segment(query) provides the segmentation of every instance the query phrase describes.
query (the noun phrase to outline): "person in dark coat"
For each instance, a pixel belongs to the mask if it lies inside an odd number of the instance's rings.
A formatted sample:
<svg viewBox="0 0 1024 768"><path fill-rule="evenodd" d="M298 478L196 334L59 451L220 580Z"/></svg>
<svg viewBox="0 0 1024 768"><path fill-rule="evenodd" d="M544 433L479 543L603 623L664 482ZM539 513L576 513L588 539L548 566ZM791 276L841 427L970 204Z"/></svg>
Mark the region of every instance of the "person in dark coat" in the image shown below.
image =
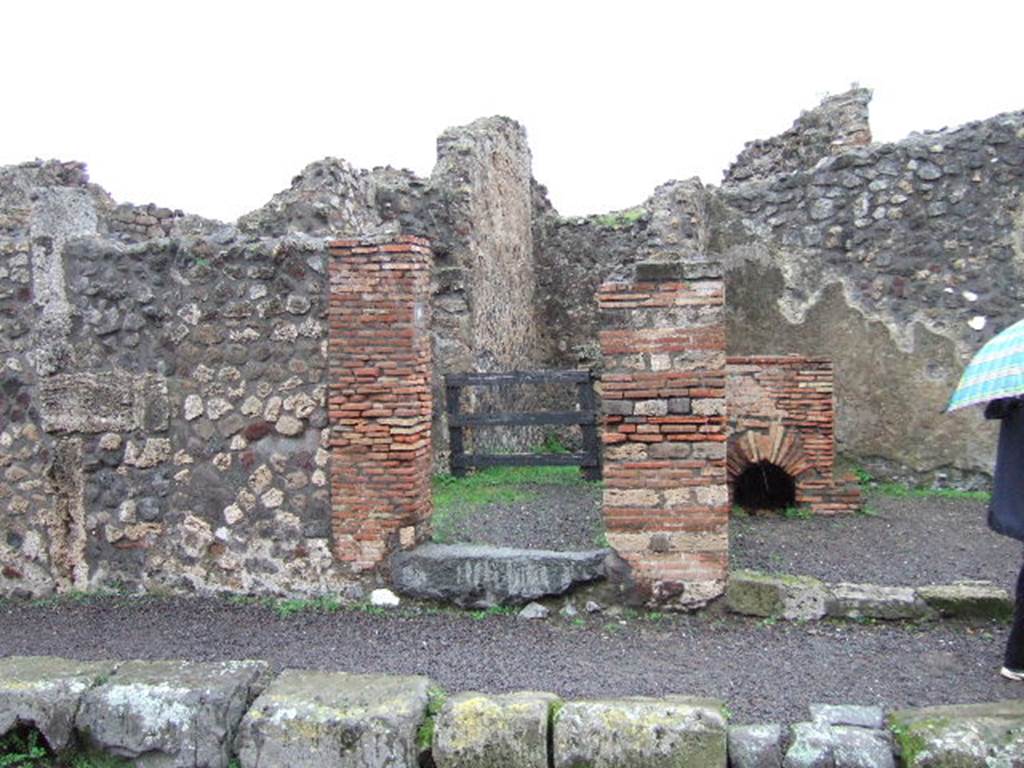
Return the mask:
<svg viewBox="0 0 1024 768"><path fill-rule="evenodd" d="M1024 397L993 399L985 408L985 418L1001 420L992 496L988 517L989 526L996 532L1024 542ZM1007 642L1001 674L1008 679L1024 681L1024 565L1017 580L1013 625Z"/></svg>

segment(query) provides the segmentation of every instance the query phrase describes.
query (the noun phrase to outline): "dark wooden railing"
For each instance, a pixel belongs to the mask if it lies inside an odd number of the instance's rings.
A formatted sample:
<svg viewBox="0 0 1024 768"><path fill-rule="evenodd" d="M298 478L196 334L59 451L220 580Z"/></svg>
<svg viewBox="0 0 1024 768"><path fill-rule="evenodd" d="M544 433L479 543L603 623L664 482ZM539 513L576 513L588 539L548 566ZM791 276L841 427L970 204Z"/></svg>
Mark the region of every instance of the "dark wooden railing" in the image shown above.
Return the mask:
<svg viewBox="0 0 1024 768"><path fill-rule="evenodd" d="M516 371L497 373L464 373L450 374L445 377L445 388L450 450L450 470L453 475L462 476L468 469L495 466L540 466L557 465L580 466L586 479L600 479L600 456L597 429L597 406L592 376L589 371L567 370L546 371ZM485 454L465 452L464 429L487 426L545 426L580 426L582 433L581 451L563 453ZM576 384L578 409L563 411L473 413L461 413L461 393L463 388L472 386L489 387L533 384Z"/></svg>

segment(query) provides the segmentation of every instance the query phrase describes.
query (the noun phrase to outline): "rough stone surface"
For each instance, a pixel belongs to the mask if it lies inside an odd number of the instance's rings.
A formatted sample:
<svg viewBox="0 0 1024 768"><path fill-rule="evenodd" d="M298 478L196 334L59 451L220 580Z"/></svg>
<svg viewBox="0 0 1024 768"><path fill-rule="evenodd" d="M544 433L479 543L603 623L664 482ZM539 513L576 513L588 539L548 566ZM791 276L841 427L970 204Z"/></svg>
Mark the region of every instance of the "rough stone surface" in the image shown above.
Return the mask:
<svg viewBox="0 0 1024 768"><path fill-rule="evenodd" d="M532 602L522 608L517 614L517 618L525 620L538 620L547 618L550 614L550 610L540 603Z"/></svg>
<svg viewBox="0 0 1024 768"><path fill-rule="evenodd" d="M227 768L233 749L233 740L243 715L263 686L268 664L256 661L205 663L172 661L156 662L133 661L121 665L113 676L84 695L76 721L77 729L88 746L132 760L133 764L145 768Z"/></svg>
<svg viewBox="0 0 1024 768"><path fill-rule="evenodd" d="M791 728L791 734L790 745L786 752L783 762L784 768L834 768L833 745L833 737L832 728L824 723L795 723Z"/></svg>
<svg viewBox="0 0 1024 768"><path fill-rule="evenodd" d="M0 736L20 724L37 728L52 750L59 751L70 746L76 716L83 694L114 671L115 662L81 662L52 657L9 657L0 660Z"/></svg>
<svg viewBox="0 0 1024 768"><path fill-rule="evenodd" d="M522 550L466 545L443 545L429 544L408 552L397 553L392 560L392 583L398 592L419 598L448 600L465 607L486 607L503 604L522 604L541 597L562 594L574 586L604 578L604 561L608 550L597 550L586 552L547 552L543 550Z"/></svg>
<svg viewBox="0 0 1024 768"><path fill-rule="evenodd" d="M1017 768L1024 763L1024 701L1017 700L986 704L934 707L897 711L889 717L890 728L901 751L903 763L908 768L942 768L947 765L962 768L990 768L994 766Z"/></svg>
<svg viewBox="0 0 1024 768"><path fill-rule="evenodd" d="M257 699L242 721L237 744L242 768L317 768L328 765L350 768L418 768L417 732L426 710L430 682L424 677L397 677L285 670Z"/></svg>
<svg viewBox="0 0 1024 768"><path fill-rule="evenodd" d="M918 596L931 608L943 616L968 619L987 619L992 618L1006 620L1012 616L1014 607L1013 600L1007 591L990 583L980 582L965 582L949 585L928 585L917 589Z"/></svg>
<svg viewBox="0 0 1024 768"><path fill-rule="evenodd" d="M560 699L551 693L518 692L504 695L489 695L477 693L461 693L448 699L436 719L432 754L437 768L547 768L550 714L552 705Z"/></svg>
<svg viewBox="0 0 1024 768"><path fill-rule="evenodd" d="M842 725L873 729L881 729L884 725L884 714L881 707L870 705L837 705L812 703L809 708L812 720L830 725Z"/></svg>
<svg viewBox="0 0 1024 768"><path fill-rule="evenodd" d="M779 768L782 763L782 727L778 724L762 724L730 726L728 730L728 755L730 768Z"/></svg>
<svg viewBox="0 0 1024 768"><path fill-rule="evenodd" d="M880 730L846 726L833 726L833 743L832 754L836 768L896 768L896 762L893 752L892 740L888 733Z"/></svg>
<svg viewBox="0 0 1024 768"><path fill-rule="evenodd" d="M916 620L925 618L931 614L929 607L918 595L912 587L891 587L868 584L839 583L830 586L831 595L827 603L827 612L829 616L851 618L870 618L886 620Z"/></svg>
<svg viewBox="0 0 1024 768"><path fill-rule="evenodd" d="M726 604L730 611L747 615L791 619L820 619L825 615L829 594L827 586L815 578L765 573L753 571L734 571L731 575L726 593Z"/></svg>
<svg viewBox="0 0 1024 768"><path fill-rule="evenodd" d="M554 718L553 735L554 768L571 768L582 765L605 768L725 768L727 761L727 731L721 703L713 700L682 697L667 697L659 700L638 697L625 699L566 702Z"/></svg>

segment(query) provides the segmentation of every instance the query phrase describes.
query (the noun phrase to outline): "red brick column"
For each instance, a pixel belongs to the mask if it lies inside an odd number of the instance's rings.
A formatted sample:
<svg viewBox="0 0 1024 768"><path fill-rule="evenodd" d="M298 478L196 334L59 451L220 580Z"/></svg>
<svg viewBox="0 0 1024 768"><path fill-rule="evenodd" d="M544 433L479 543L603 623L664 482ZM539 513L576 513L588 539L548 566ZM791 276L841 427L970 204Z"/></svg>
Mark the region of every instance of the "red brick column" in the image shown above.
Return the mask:
<svg viewBox="0 0 1024 768"><path fill-rule="evenodd" d="M427 240L406 236L387 241L337 241L330 244L329 356L330 366L329 416L331 427L331 495L333 547L335 556L358 572L377 568L397 547L409 547L425 536L431 510L431 415L429 311L431 252Z"/></svg>
<svg viewBox="0 0 1024 768"><path fill-rule="evenodd" d="M599 335L605 366L601 380L605 485L603 509L609 543L632 567L637 584L653 602L699 607L723 591L727 572L728 534L728 494L726 469L724 288L720 277L702 275L687 281L658 281L602 285L598 294L602 328Z"/></svg>

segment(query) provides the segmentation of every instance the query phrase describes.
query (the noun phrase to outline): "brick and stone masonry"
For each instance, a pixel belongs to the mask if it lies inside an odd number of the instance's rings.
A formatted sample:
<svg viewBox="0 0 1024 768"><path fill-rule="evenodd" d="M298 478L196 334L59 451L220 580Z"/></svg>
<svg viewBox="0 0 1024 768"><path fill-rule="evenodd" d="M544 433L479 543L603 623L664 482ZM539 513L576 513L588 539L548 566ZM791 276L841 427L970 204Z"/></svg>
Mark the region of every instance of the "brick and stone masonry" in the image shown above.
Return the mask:
<svg viewBox="0 0 1024 768"><path fill-rule="evenodd" d="M411 547L426 537L431 510L431 366L429 322L431 251L427 240L404 235L391 240L344 240L330 243L329 357L330 361L329 415L331 426L331 494L333 547L335 556L359 573L382 565L394 549Z"/></svg>
<svg viewBox="0 0 1024 768"><path fill-rule="evenodd" d="M726 467L724 288L716 269L704 270L691 279L643 280L643 270L635 283L605 283L598 291L601 326L599 337L604 362L601 382L605 488L603 510L609 544L631 565L638 588L653 602L697 608L723 591L727 572L728 536L728 497Z"/></svg>
<svg viewBox="0 0 1024 768"><path fill-rule="evenodd" d="M750 467L765 462L776 466L792 478L795 486L795 503L822 515L856 511L861 503L859 488L853 478L836 478L835 473L836 450L834 428L835 417L833 364L828 358L789 356L730 356L727 361L727 395L729 416L728 471L731 484Z"/></svg>

